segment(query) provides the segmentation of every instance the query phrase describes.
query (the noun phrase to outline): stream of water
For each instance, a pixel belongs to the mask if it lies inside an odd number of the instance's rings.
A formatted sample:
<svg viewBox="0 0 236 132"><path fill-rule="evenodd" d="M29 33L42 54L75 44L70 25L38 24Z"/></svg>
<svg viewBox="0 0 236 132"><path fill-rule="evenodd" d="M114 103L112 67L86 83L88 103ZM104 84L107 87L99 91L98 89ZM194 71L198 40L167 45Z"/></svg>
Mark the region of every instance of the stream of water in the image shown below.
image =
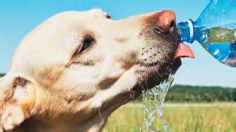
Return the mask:
<svg viewBox="0 0 236 132"><path fill-rule="evenodd" d="M157 127L156 129L154 126L154 121L156 118L158 114L162 123L163 129L165 132L169 132L169 129L163 114L162 111L162 106L169 88L170 88L171 85L174 79L173 75L170 75L168 79L164 81L159 85L149 90L148 90L143 91L142 95L143 97L144 113L145 117L143 124L143 125L140 129L141 132L157 132L159 131Z"/></svg>

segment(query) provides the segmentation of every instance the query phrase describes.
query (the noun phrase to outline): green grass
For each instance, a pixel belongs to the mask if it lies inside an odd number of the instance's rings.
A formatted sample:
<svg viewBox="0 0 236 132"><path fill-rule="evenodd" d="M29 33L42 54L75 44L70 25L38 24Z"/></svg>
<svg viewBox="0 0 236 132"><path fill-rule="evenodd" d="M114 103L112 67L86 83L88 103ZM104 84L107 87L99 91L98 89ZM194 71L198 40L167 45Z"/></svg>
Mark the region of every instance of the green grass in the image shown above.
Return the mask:
<svg viewBox="0 0 236 132"><path fill-rule="evenodd" d="M218 104L213 106L205 107L181 107L181 103L178 107L168 107L164 108L164 113L171 132L236 132L236 107L225 106L224 104ZM138 132L142 124L144 115L141 107L136 107L124 106L119 109L113 113L110 117L106 126L102 132ZM161 124L158 117L155 121L155 127L158 127L161 131Z"/></svg>

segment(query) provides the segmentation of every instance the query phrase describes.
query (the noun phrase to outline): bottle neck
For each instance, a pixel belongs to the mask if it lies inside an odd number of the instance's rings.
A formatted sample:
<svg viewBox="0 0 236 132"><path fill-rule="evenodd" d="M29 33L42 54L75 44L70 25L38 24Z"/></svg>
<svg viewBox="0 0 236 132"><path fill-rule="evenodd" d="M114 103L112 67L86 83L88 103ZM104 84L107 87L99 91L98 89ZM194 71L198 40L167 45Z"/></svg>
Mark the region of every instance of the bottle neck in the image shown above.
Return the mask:
<svg viewBox="0 0 236 132"><path fill-rule="evenodd" d="M178 23L178 24L177 26L181 33L181 40L184 42L193 43L194 41L194 22L190 19L188 20L187 21Z"/></svg>
<svg viewBox="0 0 236 132"><path fill-rule="evenodd" d="M181 33L181 40L184 42L192 43L196 40L197 41L201 44L205 44L208 40L209 32L210 32L209 28L208 28L201 26L198 25L196 21L195 23L194 21L190 19L184 22L180 22L177 26L179 30Z"/></svg>

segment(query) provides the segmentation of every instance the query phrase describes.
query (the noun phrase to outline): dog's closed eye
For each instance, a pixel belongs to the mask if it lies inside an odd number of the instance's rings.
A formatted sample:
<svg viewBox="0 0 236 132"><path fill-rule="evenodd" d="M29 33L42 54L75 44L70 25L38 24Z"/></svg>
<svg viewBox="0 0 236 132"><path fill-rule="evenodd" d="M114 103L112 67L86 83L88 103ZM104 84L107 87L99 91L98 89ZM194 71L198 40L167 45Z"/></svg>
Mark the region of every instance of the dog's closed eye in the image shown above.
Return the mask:
<svg viewBox="0 0 236 132"><path fill-rule="evenodd" d="M73 57L74 57L81 54L82 53L83 53L90 49L95 42L96 42L95 38L91 35L85 35L82 40L80 45L76 50L73 55Z"/></svg>
<svg viewBox="0 0 236 132"><path fill-rule="evenodd" d="M89 35L85 35L85 37L83 39L81 48L79 50L80 53L83 52L92 46L95 42L95 38L93 36Z"/></svg>

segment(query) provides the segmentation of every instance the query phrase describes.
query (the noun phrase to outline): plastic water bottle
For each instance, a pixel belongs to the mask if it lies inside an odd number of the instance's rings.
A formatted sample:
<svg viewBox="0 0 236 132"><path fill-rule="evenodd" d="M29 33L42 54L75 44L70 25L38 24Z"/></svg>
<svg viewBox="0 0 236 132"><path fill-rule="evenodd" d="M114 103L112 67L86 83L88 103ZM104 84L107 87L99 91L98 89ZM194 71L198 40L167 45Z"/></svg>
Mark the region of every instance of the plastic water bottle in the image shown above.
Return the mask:
<svg viewBox="0 0 236 132"><path fill-rule="evenodd" d="M210 2L203 11L199 17L196 21L191 20L191 19L184 22L180 22L177 26L181 33L181 37L182 41L190 43L193 43L194 41L198 41L212 56L220 62L233 67L236 67L236 0L211 0Z"/></svg>

